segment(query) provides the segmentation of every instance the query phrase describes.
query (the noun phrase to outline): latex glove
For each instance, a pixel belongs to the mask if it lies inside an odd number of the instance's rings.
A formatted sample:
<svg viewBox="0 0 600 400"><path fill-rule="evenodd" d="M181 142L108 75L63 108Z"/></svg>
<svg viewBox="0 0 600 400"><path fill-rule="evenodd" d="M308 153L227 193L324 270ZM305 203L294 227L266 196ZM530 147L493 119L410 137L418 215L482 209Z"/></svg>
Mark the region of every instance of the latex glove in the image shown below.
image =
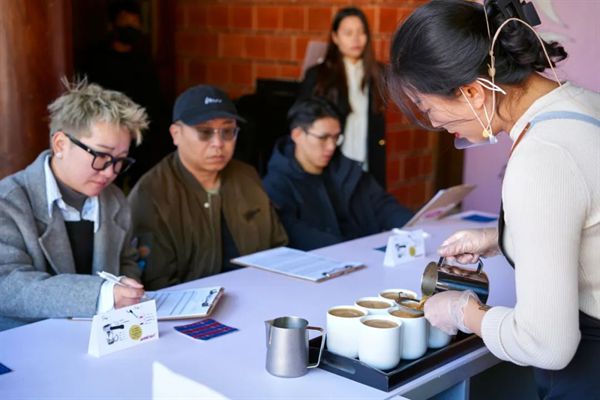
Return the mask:
<svg viewBox="0 0 600 400"><path fill-rule="evenodd" d="M464 325L464 308L471 297L479 303L479 299L472 290L465 291L447 291L436 294L428 299L425 303L424 308L425 318L435 327L440 329L446 333L452 335L456 334L458 329L466 333L473 333Z"/></svg>
<svg viewBox="0 0 600 400"><path fill-rule="evenodd" d="M438 250L439 254L444 257L451 259L456 259L459 263L466 264L476 263L480 257L490 257L499 254L500 250L498 244L498 233L496 228L488 228L484 229L464 230L456 232L444 241Z"/></svg>

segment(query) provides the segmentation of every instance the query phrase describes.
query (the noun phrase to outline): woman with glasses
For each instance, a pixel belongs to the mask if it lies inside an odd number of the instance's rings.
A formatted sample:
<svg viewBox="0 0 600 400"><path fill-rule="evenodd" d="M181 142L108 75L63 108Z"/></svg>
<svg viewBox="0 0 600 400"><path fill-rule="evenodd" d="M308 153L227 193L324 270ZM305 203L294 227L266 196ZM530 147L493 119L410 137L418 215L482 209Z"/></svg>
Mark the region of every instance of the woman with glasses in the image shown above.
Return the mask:
<svg viewBox="0 0 600 400"><path fill-rule="evenodd" d="M383 91L384 91L382 67L376 60L373 48L367 18L359 8L350 7L339 10L333 19L327 51L323 62L307 70L301 89L301 98L313 95L325 97L340 109L344 140L341 146L342 153L349 158L359 162L364 170L370 172L382 187L386 188L386 167L384 101Z"/></svg>
<svg viewBox="0 0 600 400"><path fill-rule="evenodd" d="M30 166L0 181L0 331L44 318L79 317L90 317L97 313L139 302L144 293L143 286L137 282L141 273L135 261L135 251L130 245L132 239L129 207L121 191L111 183L135 161L127 156L131 141L141 142L141 130L149 126L145 110L121 93L104 89L96 85L83 82L71 85L67 83L67 91L47 107L50 113L50 150L43 151ZM102 270L122 277L120 286L104 280L96 274Z"/></svg>
<svg viewBox="0 0 600 400"><path fill-rule="evenodd" d="M472 144L494 143L497 134L504 131L514 141L503 181L502 204L498 229L463 230L447 239L439 250L440 254L464 262L475 262L478 258L503 253L515 269L516 301L514 308L482 306L471 292L446 291L432 297L425 303L425 315L433 325L454 334L458 329L481 336L489 350L499 358L516 364L533 366L540 398L598 398L600 390L597 368L600 349L600 95L559 80L553 66L567 56L564 48L557 43L543 41L532 26L540 22L531 3L488 0L482 5L477 2L462 0L437 0L420 7L400 27L392 40L390 92L409 115L417 111L430 124Z"/></svg>
<svg viewBox="0 0 600 400"><path fill-rule="evenodd" d="M291 247L308 250L403 226L413 214L401 205L377 183L371 175L364 172L358 163L346 157L336 149L346 139L341 132L340 116L334 105L322 97L309 97L297 101L289 111L290 135L281 139L277 142L268 165L268 172L264 179L265 189L276 206L289 238Z"/></svg>

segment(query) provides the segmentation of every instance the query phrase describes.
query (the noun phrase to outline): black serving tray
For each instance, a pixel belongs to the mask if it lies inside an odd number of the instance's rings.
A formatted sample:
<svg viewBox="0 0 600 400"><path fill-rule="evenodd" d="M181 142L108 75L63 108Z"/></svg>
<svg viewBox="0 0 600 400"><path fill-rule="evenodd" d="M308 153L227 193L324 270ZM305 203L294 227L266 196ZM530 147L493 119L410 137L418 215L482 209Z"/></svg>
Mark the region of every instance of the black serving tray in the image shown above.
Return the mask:
<svg viewBox="0 0 600 400"><path fill-rule="evenodd" d="M403 360L392 370L383 371L369 366L356 359L349 358L331 353L324 349L319 367L327 371L384 391L388 392L413 380L445 364L484 346L483 341L475 335L469 335L459 332L450 344L440 349L430 349L421 357L415 360ZM310 357L312 362L316 361L321 341L321 336L310 341Z"/></svg>

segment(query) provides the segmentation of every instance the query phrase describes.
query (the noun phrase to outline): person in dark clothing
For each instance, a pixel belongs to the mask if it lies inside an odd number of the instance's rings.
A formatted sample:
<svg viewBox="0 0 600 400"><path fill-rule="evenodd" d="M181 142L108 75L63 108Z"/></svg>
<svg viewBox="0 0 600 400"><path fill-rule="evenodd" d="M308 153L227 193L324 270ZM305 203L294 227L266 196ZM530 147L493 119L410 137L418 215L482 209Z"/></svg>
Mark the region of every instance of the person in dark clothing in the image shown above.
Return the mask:
<svg viewBox="0 0 600 400"><path fill-rule="evenodd" d="M239 131L238 122L244 121L225 92L211 85L196 85L183 92L177 99L173 108L173 121L169 131L177 150L166 157L141 178L128 196L132 211L133 233L147 249L142 281L147 289L156 290L239 268L230 259L275 247L285 246L288 241L285 231L255 169L241 161L232 159Z"/></svg>
<svg viewBox="0 0 600 400"><path fill-rule="evenodd" d="M158 76L149 49L149 41L142 31L142 16L139 2L132 0L118 0L111 3L108 11L110 23L110 31L106 40L94 46L84 55L82 63L78 69L81 74L87 76L88 81L124 93L147 110L151 124L144 136L144 141L139 147L131 146L129 155L138 161L126 173L118 177L115 183L127 192L143 174L169 153L173 151L174 147L165 132L169 125L169 109L160 91Z"/></svg>
<svg viewBox="0 0 600 400"><path fill-rule="evenodd" d="M364 172L359 163L344 156L338 148L345 138L341 133L340 115L334 105L324 98L314 96L296 101L288 113L291 133L277 142L268 165L268 171L263 181L267 193L277 208L282 222L288 234L290 247L308 250L333 244L401 226L411 218L412 212L402 206L376 182L370 174Z"/></svg>
<svg viewBox="0 0 600 400"><path fill-rule="evenodd" d="M300 99L313 95L322 96L334 103L340 111L345 140L341 148L342 153L349 158L360 162L363 169L371 173L382 187L386 189L385 107L384 100L383 66L376 61L366 16L360 9L351 7L340 9L333 20L328 47L323 63L314 66L307 70L300 91Z"/></svg>

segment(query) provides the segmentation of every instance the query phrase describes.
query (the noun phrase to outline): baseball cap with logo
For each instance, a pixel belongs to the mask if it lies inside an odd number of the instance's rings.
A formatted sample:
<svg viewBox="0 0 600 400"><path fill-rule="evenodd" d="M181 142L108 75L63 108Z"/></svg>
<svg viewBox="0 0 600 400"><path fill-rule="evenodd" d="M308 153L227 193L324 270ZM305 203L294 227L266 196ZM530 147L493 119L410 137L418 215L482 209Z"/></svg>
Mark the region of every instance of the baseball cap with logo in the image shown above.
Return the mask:
<svg viewBox="0 0 600 400"><path fill-rule="evenodd" d="M187 125L195 125L210 120L220 118L232 118L242 122L246 121L238 115L236 107L224 92L214 86L206 85L197 85L186 90L177 98L173 109L173 122L181 121Z"/></svg>

